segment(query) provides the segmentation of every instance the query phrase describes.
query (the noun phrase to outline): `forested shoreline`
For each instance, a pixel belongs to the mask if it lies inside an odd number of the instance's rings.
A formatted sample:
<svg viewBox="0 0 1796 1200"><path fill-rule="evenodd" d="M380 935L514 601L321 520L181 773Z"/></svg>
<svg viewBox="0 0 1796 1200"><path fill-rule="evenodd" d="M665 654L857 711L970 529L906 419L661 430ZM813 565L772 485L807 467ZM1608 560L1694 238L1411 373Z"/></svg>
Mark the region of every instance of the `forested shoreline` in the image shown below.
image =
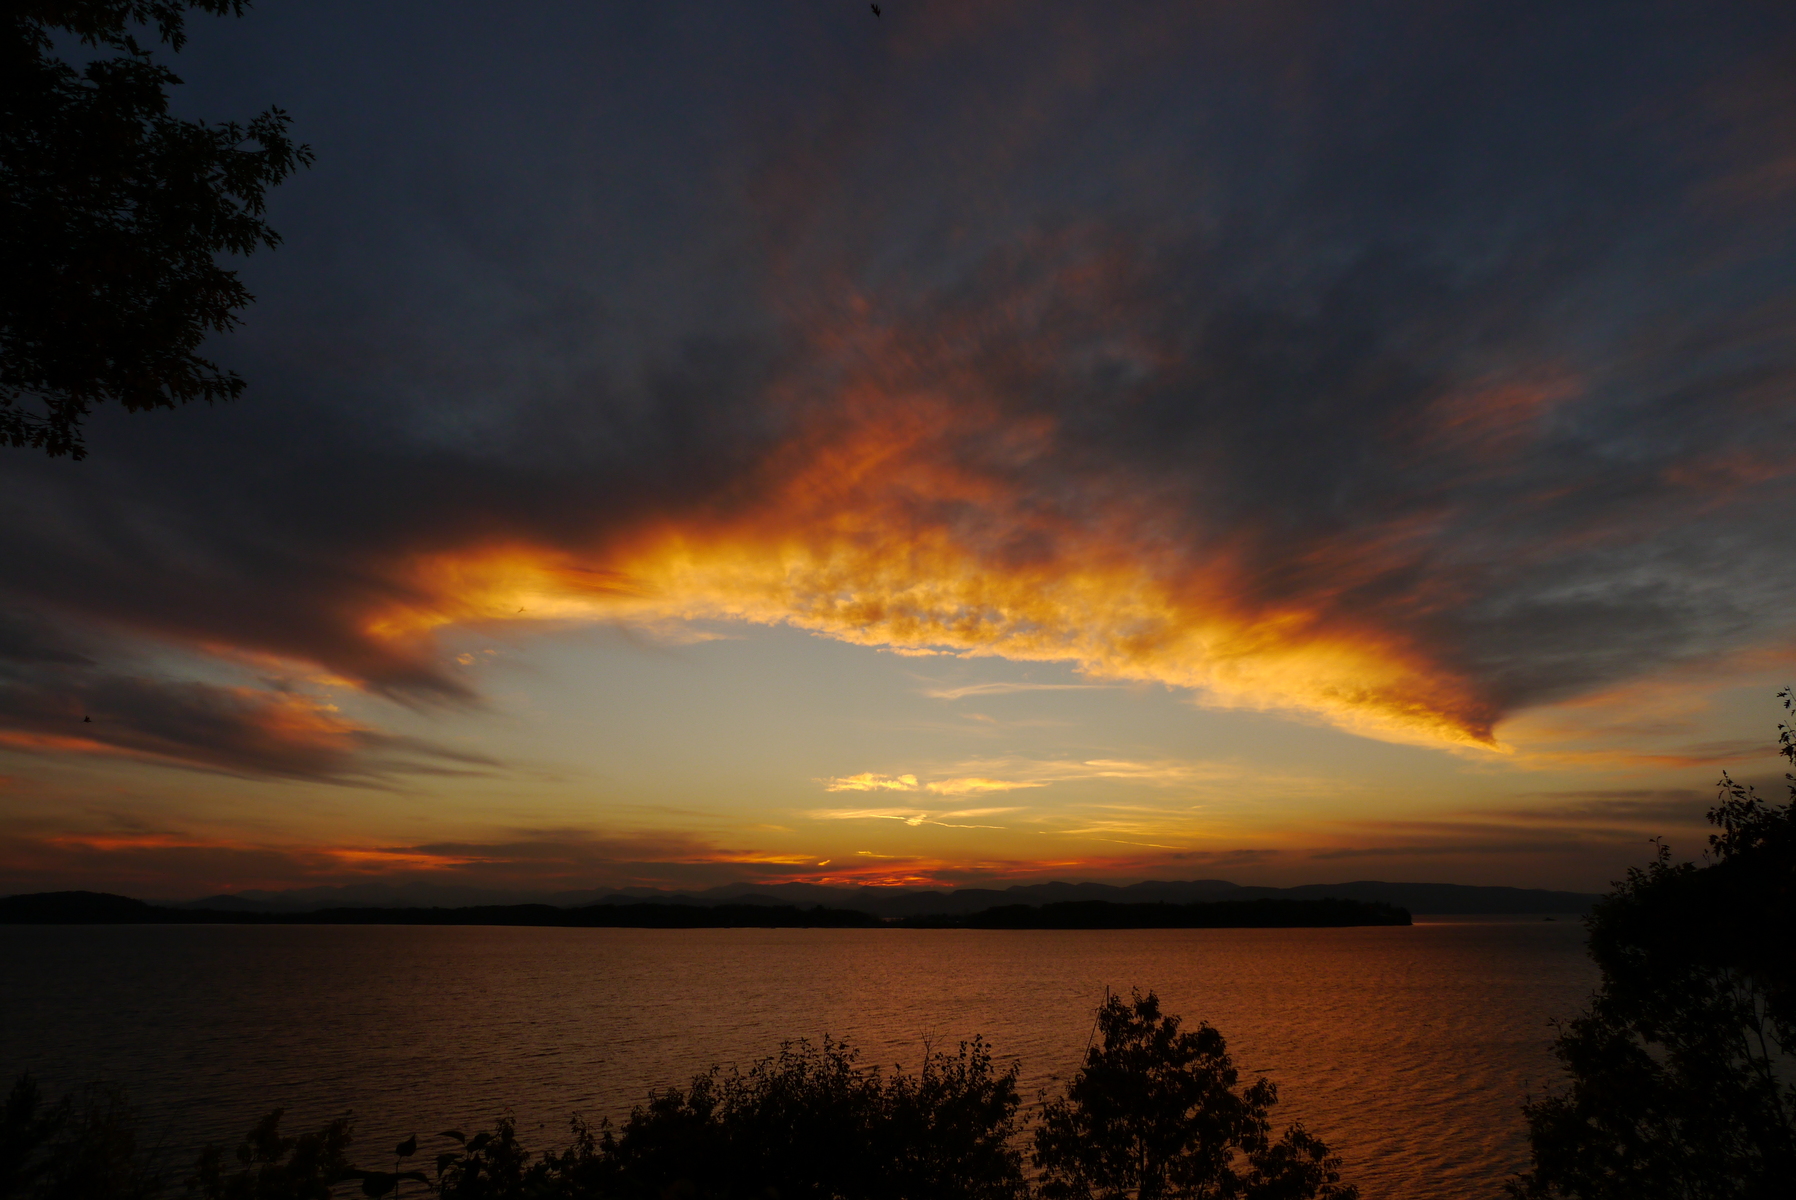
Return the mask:
<svg viewBox="0 0 1796 1200"><path fill-rule="evenodd" d="M886 919L858 910L812 906L752 904L691 905L658 903L586 905L567 909L545 904L490 905L449 908L332 908L306 912L268 913L162 906L104 893L64 892L21 895L0 899L0 924L90 925L95 924L364 925L692 929L697 928L1121 929L1138 928L1295 928L1410 925L1410 912L1392 905L1347 899L1214 901L1185 904L1095 901L1000 906L977 913Z"/></svg>
<svg viewBox="0 0 1796 1200"><path fill-rule="evenodd" d="M928 916L903 919L896 923L905 928L1038 929L1270 928L1388 926L1407 926L1413 923L1408 910L1383 903L1330 898L1314 900L1256 899L1173 904L1149 903L1131 904L1102 901L1078 901L1041 905L1008 905L961 916Z"/></svg>

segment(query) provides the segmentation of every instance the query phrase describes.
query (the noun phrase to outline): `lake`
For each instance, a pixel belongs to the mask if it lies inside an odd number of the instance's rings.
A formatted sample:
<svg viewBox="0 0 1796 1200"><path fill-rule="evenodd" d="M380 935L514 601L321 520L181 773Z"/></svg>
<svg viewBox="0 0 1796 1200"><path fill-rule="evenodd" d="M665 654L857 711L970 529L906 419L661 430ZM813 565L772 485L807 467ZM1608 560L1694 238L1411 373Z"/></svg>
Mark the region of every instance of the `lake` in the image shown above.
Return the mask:
<svg viewBox="0 0 1796 1200"><path fill-rule="evenodd" d="M263 1111L284 1106L291 1131L354 1109L363 1165L380 1165L384 1149L415 1130L429 1152L437 1129L478 1126L509 1109L532 1147L564 1142L568 1114L618 1118L654 1088L681 1082L714 1063L750 1063L793 1037L846 1039L870 1062L916 1066L925 1044L944 1047L983 1033L1001 1060L1020 1059L1026 1102L1075 1071L1105 990L1155 989L1167 1011L1217 1026L1247 1078L1262 1072L1280 1085L1279 1122L1300 1118L1342 1155L1367 1200L1491 1197L1526 1158L1519 1102L1556 1078L1548 1019L1574 1015L1596 984L1578 920L1420 919L1412 928L1122 931L517 929L488 927L0 926L0 1071L32 1070L53 1092L97 1078L122 1082L144 1110L152 1137L173 1148L238 1139Z"/></svg>

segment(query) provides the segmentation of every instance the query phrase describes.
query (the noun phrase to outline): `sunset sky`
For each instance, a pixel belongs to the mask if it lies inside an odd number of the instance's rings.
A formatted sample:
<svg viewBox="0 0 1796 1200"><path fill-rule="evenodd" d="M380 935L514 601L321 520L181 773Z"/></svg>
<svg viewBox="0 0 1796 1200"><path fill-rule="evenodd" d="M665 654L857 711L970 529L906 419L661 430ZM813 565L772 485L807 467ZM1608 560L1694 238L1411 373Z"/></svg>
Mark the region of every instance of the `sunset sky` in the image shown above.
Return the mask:
<svg viewBox="0 0 1796 1200"><path fill-rule="evenodd" d="M285 245L241 263L257 302L212 351L251 382L236 404L94 419L86 462L0 451L0 893L82 887L157 898L386 879L545 890L792 880L934 884L1209 878L1283 884L1373 878L1601 889L1662 836L1694 855L1719 772L1776 785L1776 690L1795 678L1796 6L1775 2L942 0L691 3L258 3L242 21L198 17L178 68L183 114L223 120L282 105L318 164L277 190L269 214Z"/></svg>

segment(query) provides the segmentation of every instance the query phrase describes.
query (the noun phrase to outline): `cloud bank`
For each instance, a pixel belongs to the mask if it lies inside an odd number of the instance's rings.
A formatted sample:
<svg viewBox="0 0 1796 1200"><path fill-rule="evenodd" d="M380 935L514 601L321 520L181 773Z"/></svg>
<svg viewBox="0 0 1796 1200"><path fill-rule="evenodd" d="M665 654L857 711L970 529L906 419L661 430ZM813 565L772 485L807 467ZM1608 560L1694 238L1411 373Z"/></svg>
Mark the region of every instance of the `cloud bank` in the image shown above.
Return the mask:
<svg viewBox="0 0 1796 1200"><path fill-rule="evenodd" d="M410 704L476 703L438 636L459 625L625 621L651 629L718 620L793 626L859 645L1074 664L1094 679L1159 681L1216 704L1300 710L1378 738L1490 746L1506 717L1677 663L1790 640L1786 509L1794 477L1792 242L1796 20L1783 5L1393 3L1372 14L1331 4L970 4L916 3L874 31L804 4L694 18L546 11L499 35L477 7L416 14L490 57L453 88L396 53L337 97L317 84L304 133L336 167L293 185L287 251L256 269L264 303L232 353L257 390L234 410L101 420L87 464L14 459L1 483L3 598L23 641L0 684L0 740L14 748L126 754L223 770L322 779L489 766L349 722L291 683L230 687L84 657L83 639L268 663L283 681L319 673ZM296 88L337 48L325 12L294 16L250 53ZM371 46L403 36L400 13L368 27Z"/></svg>

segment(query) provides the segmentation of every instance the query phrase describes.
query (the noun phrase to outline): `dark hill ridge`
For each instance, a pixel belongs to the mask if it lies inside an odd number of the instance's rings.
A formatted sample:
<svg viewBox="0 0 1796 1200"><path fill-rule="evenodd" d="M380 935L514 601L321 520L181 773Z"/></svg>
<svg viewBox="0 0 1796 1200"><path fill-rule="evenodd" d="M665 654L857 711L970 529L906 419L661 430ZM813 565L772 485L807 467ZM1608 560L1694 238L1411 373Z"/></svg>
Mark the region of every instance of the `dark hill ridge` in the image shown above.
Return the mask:
<svg viewBox="0 0 1796 1200"><path fill-rule="evenodd" d="M1583 913L1600 897L1596 894L1507 887L1360 881L1281 888L1239 885L1223 880L1148 881L1130 885L1052 882L1003 888L964 888L947 891L889 887L836 887L804 883L768 885L737 884L690 892L637 888L551 893L505 892L426 884L376 884L209 897L177 907L248 912L299 912L330 908L449 908L537 903L569 908L596 904L758 905L845 908L885 917L962 914L1015 904L1036 905L1094 900L1122 903L1189 903L1224 900L1345 898L1393 905L1415 913L1440 915Z"/></svg>
<svg viewBox="0 0 1796 1200"><path fill-rule="evenodd" d="M141 901L111 894L81 891L67 891L10 896L0 900L0 923L17 924L118 924L141 923L157 920L157 914L168 911Z"/></svg>
<svg viewBox="0 0 1796 1200"><path fill-rule="evenodd" d="M1493 886L1369 881L1306 885L1287 888L1244 886L1221 880L1188 881L1151 881L1130 885L1055 882L998 889L970 888L942 891L866 887L836 888L801 883L764 886L739 885L694 893L660 893L658 898L675 903L824 903L860 909L888 917L967 913L1016 904L1040 905L1085 901L1182 904L1265 899L1347 899L1391 905L1416 913L1450 915L1581 914L1601 897L1597 894ZM600 897L600 903L640 902L644 897L638 889Z"/></svg>

